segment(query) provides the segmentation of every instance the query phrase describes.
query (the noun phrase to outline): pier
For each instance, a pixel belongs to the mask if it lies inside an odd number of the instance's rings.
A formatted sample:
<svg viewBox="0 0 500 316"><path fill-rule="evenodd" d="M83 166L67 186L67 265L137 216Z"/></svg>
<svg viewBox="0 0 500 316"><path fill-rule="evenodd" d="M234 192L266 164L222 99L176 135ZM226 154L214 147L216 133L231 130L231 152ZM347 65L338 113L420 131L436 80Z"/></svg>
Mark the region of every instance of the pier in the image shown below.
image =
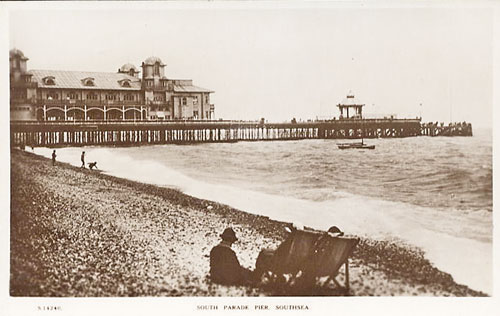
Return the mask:
<svg viewBox="0 0 500 316"><path fill-rule="evenodd" d="M395 138L422 136L472 136L472 128L470 123L457 123L446 125L442 123L421 123L420 119L342 119L338 120L276 123L269 123L262 121L192 120L178 121L10 121L11 146L53 147L99 145L106 146L129 146L151 144L181 144L227 142L319 139Z"/></svg>

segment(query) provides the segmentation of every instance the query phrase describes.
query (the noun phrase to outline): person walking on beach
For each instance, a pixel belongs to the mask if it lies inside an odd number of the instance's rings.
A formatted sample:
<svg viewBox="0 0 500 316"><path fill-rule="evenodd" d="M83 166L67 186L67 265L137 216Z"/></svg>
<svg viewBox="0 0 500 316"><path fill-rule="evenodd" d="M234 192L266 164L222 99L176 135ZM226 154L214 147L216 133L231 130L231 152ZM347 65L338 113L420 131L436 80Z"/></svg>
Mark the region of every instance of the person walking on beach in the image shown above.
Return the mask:
<svg viewBox="0 0 500 316"><path fill-rule="evenodd" d="M233 229L231 228L226 228L220 236L223 240L219 244L212 249L210 253L210 277L213 282L228 285L247 284L251 283L253 273L252 271L241 266L234 251L231 249L231 245L238 240Z"/></svg>
<svg viewBox="0 0 500 316"><path fill-rule="evenodd" d="M56 160L56 150L53 150L52 157L52 165L55 166Z"/></svg>
<svg viewBox="0 0 500 316"><path fill-rule="evenodd" d="M81 157L81 161L82 163L81 168L85 168L85 151L82 151Z"/></svg>

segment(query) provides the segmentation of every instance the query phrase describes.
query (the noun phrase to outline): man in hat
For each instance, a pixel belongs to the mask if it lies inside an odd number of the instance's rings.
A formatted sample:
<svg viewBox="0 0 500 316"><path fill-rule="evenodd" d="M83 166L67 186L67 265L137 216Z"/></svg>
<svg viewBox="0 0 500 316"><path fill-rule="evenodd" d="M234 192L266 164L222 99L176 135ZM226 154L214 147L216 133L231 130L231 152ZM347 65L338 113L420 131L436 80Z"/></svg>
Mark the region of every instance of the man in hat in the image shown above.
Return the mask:
<svg viewBox="0 0 500 316"><path fill-rule="evenodd" d="M220 236L222 240L219 245L215 246L210 253L210 277L213 282L217 283L230 285L233 284L247 284L251 282L252 276L252 271L241 266L234 251L230 248L232 244L238 240L233 229L231 228L226 228Z"/></svg>

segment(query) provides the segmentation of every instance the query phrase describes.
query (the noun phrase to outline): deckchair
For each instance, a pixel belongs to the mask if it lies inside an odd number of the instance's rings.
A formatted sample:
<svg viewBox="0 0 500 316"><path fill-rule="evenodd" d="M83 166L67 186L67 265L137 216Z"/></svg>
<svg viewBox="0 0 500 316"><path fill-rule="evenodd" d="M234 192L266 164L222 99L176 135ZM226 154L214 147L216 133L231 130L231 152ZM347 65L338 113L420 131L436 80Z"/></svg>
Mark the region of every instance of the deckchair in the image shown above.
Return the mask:
<svg viewBox="0 0 500 316"><path fill-rule="evenodd" d="M349 265L348 260L359 240L358 238L338 237L333 237L326 233L317 232L305 230L295 230L290 235L276 250L262 250L257 259L256 268L257 273L267 272L268 271L275 275L291 274L295 275L300 271L313 281L317 277L328 277L327 281L331 280L341 289L349 291ZM345 263L345 281L343 286L336 280L340 267Z"/></svg>

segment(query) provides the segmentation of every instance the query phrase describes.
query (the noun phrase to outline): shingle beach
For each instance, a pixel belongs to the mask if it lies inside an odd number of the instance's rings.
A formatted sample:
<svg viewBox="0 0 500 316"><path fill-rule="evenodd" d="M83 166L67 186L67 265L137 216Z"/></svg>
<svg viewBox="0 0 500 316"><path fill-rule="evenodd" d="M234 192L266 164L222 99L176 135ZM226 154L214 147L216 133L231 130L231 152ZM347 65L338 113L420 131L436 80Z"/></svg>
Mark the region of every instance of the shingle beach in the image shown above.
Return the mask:
<svg viewBox="0 0 500 316"><path fill-rule="evenodd" d="M286 237L285 224L265 217L251 214L214 202L195 198L173 189L139 183L60 163L53 167L50 160L25 151L13 149L11 153L10 292L12 296L84 297L175 296L254 296L287 295L286 291L277 293L263 287L225 286L213 284L208 279L210 249L219 242L219 234L228 226L234 227L239 240L233 247L242 265L252 269L261 248L276 248ZM350 262L351 296L366 296L418 295L427 296L485 296L485 294L455 283L450 275L433 267L421 251L396 241L378 241L362 238ZM336 291L324 292L320 295L336 295Z"/></svg>

